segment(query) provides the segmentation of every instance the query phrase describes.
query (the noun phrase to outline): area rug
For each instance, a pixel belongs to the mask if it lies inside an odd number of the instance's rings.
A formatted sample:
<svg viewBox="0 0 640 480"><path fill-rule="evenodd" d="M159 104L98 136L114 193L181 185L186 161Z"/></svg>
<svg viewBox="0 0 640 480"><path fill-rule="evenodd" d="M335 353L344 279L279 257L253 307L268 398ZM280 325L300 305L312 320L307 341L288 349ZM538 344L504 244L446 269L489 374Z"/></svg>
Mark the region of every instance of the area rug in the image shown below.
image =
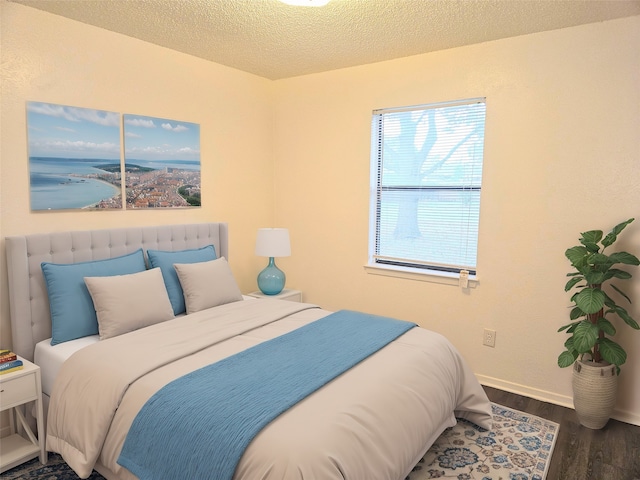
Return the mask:
<svg viewBox="0 0 640 480"><path fill-rule="evenodd" d="M5 472L0 475L1 480L34 480L38 479L45 480L78 480L79 478L75 472L68 466L61 456L57 454L49 453L47 465L42 465L37 458ZM106 480L101 475L94 471L88 480Z"/></svg>
<svg viewBox="0 0 640 480"><path fill-rule="evenodd" d="M556 423L493 403L493 426L490 432L464 420L458 420L457 425L446 430L438 439L423 458L414 468L406 480L424 480L437 478L463 480L545 480L559 427Z"/></svg>
<svg viewBox="0 0 640 480"><path fill-rule="evenodd" d="M463 420L459 420L457 425L445 431L409 475L406 480L424 480L436 478L463 480L544 480L558 432L558 424L515 410L492 403L493 415L493 429L487 431ZM32 480L36 479L57 480L77 480L77 476L67 465L59 455L50 453L48 464L43 467L36 458L1 475L3 480ZM105 480L95 470L88 480Z"/></svg>

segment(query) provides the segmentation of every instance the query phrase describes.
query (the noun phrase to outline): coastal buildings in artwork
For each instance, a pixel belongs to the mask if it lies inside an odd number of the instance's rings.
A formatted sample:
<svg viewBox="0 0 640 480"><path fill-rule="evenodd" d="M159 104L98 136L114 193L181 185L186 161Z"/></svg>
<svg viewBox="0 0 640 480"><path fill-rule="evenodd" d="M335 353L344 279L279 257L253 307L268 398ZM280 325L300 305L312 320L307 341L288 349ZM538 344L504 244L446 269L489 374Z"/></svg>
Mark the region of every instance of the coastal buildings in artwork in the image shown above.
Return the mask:
<svg viewBox="0 0 640 480"><path fill-rule="evenodd" d="M172 208L200 206L200 170L184 170L176 168L167 168L159 170L142 171L138 169L130 169L127 165L126 180L126 202L127 208Z"/></svg>
<svg viewBox="0 0 640 480"><path fill-rule="evenodd" d="M192 170L173 167L156 168L146 167L135 164L127 164L125 168L126 194L126 208L179 208L200 206L200 170ZM99 179L119 186L121 181L119 166L111 165L94 167L106 171L95 176ZM91 208L121 208L121 196L101 200Z"/></svg>

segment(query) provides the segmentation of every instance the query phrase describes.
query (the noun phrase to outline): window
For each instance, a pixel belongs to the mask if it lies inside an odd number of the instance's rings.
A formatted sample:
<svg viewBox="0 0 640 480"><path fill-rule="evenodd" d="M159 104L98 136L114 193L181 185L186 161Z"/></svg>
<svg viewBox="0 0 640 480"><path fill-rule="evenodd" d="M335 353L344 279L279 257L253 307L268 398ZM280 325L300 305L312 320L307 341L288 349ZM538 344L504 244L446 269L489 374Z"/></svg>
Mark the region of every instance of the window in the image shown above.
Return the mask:
<svg viewBox="0 0 640 480"><path fill-rule="evenodd" d="M371 203L369 265L435 273L468 271L470 275L476 275L476 265L485 122L485 98L401 108L374 110L372 120Z"/></svg>

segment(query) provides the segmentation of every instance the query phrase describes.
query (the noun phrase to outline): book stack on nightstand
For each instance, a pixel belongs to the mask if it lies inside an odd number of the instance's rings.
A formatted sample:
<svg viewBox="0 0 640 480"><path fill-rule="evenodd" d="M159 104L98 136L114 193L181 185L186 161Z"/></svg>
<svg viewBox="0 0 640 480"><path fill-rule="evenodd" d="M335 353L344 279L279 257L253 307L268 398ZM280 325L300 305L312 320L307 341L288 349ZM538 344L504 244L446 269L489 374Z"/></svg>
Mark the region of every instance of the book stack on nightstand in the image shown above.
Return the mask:
<svg viewBox="0 0 640 480"><path fill-rule="evenodd" d="M22 369L23 368L23 364L22 360L18 359L17 355L13 352L5 349L6 350L0 350L0 375L5 374Z"/></svg>
<svg viewBox="0 0 640 480"><path fill-rule="evenodd" d="M42 395L41 385L40 368L36 365L16 355L16 359L2 363L16 362L13 368L7 368L0 376L0 411L9 410L9 417L11 434L0 439L0 473L12 468L39 455L41 463L46 464L47 460L47 454L45 448ZM24 416L23 410L30 402L35 402L37 437L33 433Z"/></svg>
<svg viewBox="0 0 640 480"><path fill-rule="evenodd" d="M267 295L259 291L253 292L246 295L255 298L263 299L268 298L299 302L302 302L302 292L298 290L287 289L283 289L279 294L273 295Z"/></svg>

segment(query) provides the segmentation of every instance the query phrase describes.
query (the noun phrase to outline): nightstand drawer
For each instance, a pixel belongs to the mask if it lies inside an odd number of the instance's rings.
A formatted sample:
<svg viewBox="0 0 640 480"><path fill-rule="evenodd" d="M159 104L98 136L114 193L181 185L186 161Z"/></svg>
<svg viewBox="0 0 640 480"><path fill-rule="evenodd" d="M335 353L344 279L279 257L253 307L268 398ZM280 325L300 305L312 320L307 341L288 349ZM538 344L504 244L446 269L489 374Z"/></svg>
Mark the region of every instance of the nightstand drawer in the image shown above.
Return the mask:
<svg viewBox="0 0 640 480"><path fill-rule="evenodd" d="M26 398L35 400L37 397L36 374L29 374L3 381L0 385L0 408L3 410L17 404L25 403Z"/></svg>

